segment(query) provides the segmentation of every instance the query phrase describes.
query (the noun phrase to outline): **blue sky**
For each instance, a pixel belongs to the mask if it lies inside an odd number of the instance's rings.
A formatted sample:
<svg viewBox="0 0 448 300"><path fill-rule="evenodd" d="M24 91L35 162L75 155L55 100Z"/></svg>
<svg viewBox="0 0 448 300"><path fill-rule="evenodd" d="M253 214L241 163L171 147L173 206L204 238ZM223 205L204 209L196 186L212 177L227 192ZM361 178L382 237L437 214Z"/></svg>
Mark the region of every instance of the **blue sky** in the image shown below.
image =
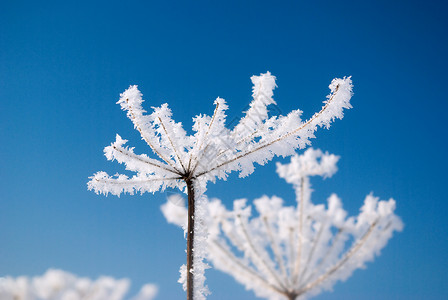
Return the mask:
<svg viewBox="0 0 448 300"><path fill-rule="evenodd" d="M239 117L250 101L250 75L271 71L277 78L276 100L282 113L299 108L309 117L322 106L331 78L352 75L355 95L352 101L354 108L328 130L320 130L312 145L341 156L338 174L324 181L313 180L315 202L323 202L333 191L338 194L351 214L356 213L366 195L372 191L383 199L394 198L397 202L397 212L405 223L404 231L394 236L380 256L364 270L357 271L347 282L335 285L334 292L322 294L315 299L444 299L448 296L448 233L446 188L448 160L446 125L448 98L445 90L447 79L447 4L442 1L230 1L214 3L210 1L48 1L0 1L0 155L0 276L37 275L52 267L95 278L102 274L131 278L135 288L146 282L156 282L160 288L159 299L179 299L185 296L177 280L179 267L185 260L185 241L179 229L165 222L159 208L168 193L115 197L98 196L86 189L87 178L100 169L112 173L125 170L119 164L106 161L102 149L114 140L117 132L141 153L149 152L117 104L119 94L131 84L138 84L144 95L146 107L169 103L175 117L189 131L193 115L213 112L213 100L218 96L227 99L229 121ZM228 206L234 198L277 194L293 201L293 190L276 176L273 162L243 180L234 176L209 186L208 195L220 197ZM252 293L246 291L225 274L209 269L207 282L213 293L208 299L255 299Z"/></svg>

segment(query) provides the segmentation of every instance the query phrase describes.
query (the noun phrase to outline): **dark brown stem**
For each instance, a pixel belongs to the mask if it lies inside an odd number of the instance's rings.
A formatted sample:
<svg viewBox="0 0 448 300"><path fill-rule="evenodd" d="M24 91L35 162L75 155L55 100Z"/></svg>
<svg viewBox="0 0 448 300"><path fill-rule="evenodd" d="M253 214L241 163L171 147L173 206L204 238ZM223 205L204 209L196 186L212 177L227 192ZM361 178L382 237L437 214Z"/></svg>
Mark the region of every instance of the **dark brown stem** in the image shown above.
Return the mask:
<svg viewBox="0 0 448 300"><path fill-rule="evenodd" d="M295 293L289 293L287 294L288 300L294 300L296 299L298 295Z"/></svg>
<svg viewBox="0 0 448 300"><path fill-rule="evenodd" d="M193 182L191 179L186 179L187 190L188 194L188 220L187 243L187 300L193 300L193 278L194 274L191 272L193 268L193 257L194 235L194 225L195 203L195 198Z"/></svg>

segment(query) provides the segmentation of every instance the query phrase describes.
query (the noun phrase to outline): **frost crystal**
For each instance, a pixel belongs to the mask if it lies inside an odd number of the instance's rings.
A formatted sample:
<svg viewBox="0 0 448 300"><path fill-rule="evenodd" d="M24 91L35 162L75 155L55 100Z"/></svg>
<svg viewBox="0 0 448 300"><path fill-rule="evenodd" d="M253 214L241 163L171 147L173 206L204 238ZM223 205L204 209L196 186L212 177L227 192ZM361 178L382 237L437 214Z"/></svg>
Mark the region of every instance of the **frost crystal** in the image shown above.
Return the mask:
<svg viewBox="0 0 448 300"><path fill-rule="evenodd" d="M0 299L5 300L122 300L129 289L130 283L128 279L115 279L111 277L101 277L93 282L91 279L77 277L70 273L60 270L50 269L42 276L30 278L23 276L15 278L10 277L0 278ZM157 287L152 284L145 284L137 295L128 299L133 300L153 300L157 292Z"/></svg>
<svg viewBox="0 0 448 300"><path fill-rule="evenodd" d="M401 219L394 214L395 200L382 201L370 194L366 198L358 216L348 218L339 198L334 194L329 197L327 208L323 205L314 205L311 201L310 176L331 177L337 170L336 163L340 157L309 148L303 155L291 157L291 163L285 165L277 164L277 171L279 175L294 186L297 198L297 206L293 207L284 206L281 198L264 196L254 201L256 214L252 216L252 207L247 205L245 199L235 200L233 211L228 211L217 198L208 203L207 223L209 235L208 242L208 258L216 268L228 273L258 296L270 299L305 299L331 288L339 280L345 280L358 268L363 268L366 262L372 260L386 244L394 231L401 231L403 226ZM169 201L161 207L163 212L169 222L182 226L186 223L187 217L186 209L175 205Z"/></svg>
<svg viewBox="0 0 448 300"><path fill-rule="evenodd" d="M205 299L203 295L207 290L204 286L204 269L201 246L206 240L206 230L202 228L203 220L202 196L206 189L207 182L226 178L231 171L238 171L241 178L254 172L254 163L263 165L276 155L285 156L293 155L295 150L309 145L318 127L328 127L334 119L343 117L343 109L351 108L352 84L350 78L334 79L330 85L331 93L324 102L323 108L308 120L301 121L301 110L295 110L284 116L268 117L268 106L274 104L273 91L276 86L275 77L268 72L251 78L253 85L253 99L248 110L238 124L232 129L225 127L227 105L224 99L218 98L214 101L215 109L212 116L199 115L194 118L193 135L187 135L180 123L176 123L172 118L172 114L167 104L154 108L152 114L146 114L142 107L142 95L136 86L132 86L122 94L118 102L157 158L151 158L144 154L135 154L132 148L126 146L126 141L117 134L116 141L104 149L107 160L115 160L125 165L127 170L137 172L133 177L122 175L109 176L106 172L97 172L88 183L88 188L98 193L119 195L124 192L132 194L136 192L155 192L169 187L177 188L189 194L190 221L187 232L187 282L194 276L195 285L194 299ZM193 299L188 287L193 285L192 281L187 284L188 299ZM193 255L191 245L195 245L194 264L189 257Z"/></svg>

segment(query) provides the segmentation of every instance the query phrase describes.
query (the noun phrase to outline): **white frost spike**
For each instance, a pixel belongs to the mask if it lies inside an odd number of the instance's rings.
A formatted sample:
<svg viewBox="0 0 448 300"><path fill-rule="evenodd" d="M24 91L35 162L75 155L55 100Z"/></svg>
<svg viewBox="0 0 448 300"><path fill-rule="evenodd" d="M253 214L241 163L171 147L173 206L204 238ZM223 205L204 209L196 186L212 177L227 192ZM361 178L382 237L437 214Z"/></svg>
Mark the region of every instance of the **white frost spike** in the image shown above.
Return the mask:
<svg viewBox="0 0 448 300"><path fill-rule="evenodd" d="M273 91L276 87L275 76L272 76L269 71L265 74L261 74L260 76L252 76L251 80L254 85L252 95L254 100L250 103L250 107L246 114L235 128L234 132L239 139L254 133L268 116L268 111L267 106L271 104L276 104L273 98Z"/></svg>
<svg viewBox="0 0 448 300"><path fill-rule="evenodd" d="M294 155L296 149L308 146L318 127L327 126L336 118L343 118L343 109L351 107L352 85L350 78L334 79L330 86L331 93L324 102L323 108L307 121L301 121L301 111L297 109L284 116L268 117L268 106L276 103L273 98L273 91L276 86L275 77L268 72L251 78L253 85L253 98L245 115L233 129L226 128L226 111L228 107L224 99L218 98L214 101L215 109L212 116L198 115L193 120L194 135L188 136L180 123L176 123L172 118L172 113L167 104L153 108L153 112L147 115L142 106L142 95L135 84L121 94L118 102L153 153L154 158L134 153L133 149L125 146L126 141L117 135L116 141L104 149L107 159L124 164L127 170L137 172L134 176L117 175L111 176L104 172L94 174L88 184L88 189L100 194L110 194L155 192L167 188L177 188L185 192L195 192L192 201L195 205L193 216L197 226L187 232L187 240L191 231L198 239L205 240L202 216L205 208L201 207L201 196L206 190L207 182L226 178L231 171L238 171L241 178L254 172L255 164L263 165L277 155L284 156ZM205 278L203 272L206 267L202 262L202 249L195 249L194 267L187 275L193 274L196 289L194 299L202 299L203 293L206 289L202 286ZM195 241L189 245L202 245L201 241Z"/></svg>
<svg viewBox="0 0 448 300"><path fill-rule="evenodd" d="M206 222L208 229L208 258L216 268L228 273L258 296L270 299L307 299L325 290L330 290L337 281L347 279L356 269L364 267L366 262L371 261L387 243L394 231L401 231L403 226L401 219L394 214L395 200L382 201L370 194L366 198L358 216L347 218L347 212L343 209L341 200L334 194L329 197L327 208L322 205L314 205L311 200L310 176L331 177L337 170L336 163L340 157L309 148L303 155L291 157L291 163L285 165L277 164L277 173L288 182L293 184L297 197L297 205L293 207L284 206L281 198L264 196L253 201L257 213L253 216L245 199L234 200L234 209L228 212L218 199L209 201ZM182 206L176 206L169 201L161 207L168 222L182 226L186 221L186 209Z"/></svg>
<svg viewBox="0 0 448 300"><path fill-rule="evenodd" d="M129 289L130 283L128 279L115 279L111 277L101 277L94 281L88 278L82 278L61 270L49 269L44 275L31 278L23 276L15 278L10 277L0 278L0 299L5 300L122 300ZM157 293L157 286L150 284L145 284L137 295L127 299L134 300L153 300Z"/></svg>

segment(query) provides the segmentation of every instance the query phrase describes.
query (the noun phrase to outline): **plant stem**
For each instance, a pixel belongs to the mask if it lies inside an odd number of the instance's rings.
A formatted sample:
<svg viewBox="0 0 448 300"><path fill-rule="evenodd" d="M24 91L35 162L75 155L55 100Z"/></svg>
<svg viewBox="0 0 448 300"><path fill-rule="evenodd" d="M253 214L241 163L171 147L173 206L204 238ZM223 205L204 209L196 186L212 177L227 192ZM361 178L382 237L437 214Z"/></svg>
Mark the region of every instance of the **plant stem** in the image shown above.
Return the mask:
<svg viewBox="0 0 448 300"><path fill-rule="evenodd" d="M295 300L296 299L298 295L294 293L289 293L287 294L288 300Z"/></svg>
<svg viewBox="0 0 448 300"><path fill-rule="evenodd" d="M194 235L194 230L195 230L194 226L195 204L195 198L193 182L191 179L187 179L186 181L188 196L188 220L187 243L187 300L193 300L193 286L194 282L193 278L194 274L191 272L193 268L193 257Z"/></svg>

